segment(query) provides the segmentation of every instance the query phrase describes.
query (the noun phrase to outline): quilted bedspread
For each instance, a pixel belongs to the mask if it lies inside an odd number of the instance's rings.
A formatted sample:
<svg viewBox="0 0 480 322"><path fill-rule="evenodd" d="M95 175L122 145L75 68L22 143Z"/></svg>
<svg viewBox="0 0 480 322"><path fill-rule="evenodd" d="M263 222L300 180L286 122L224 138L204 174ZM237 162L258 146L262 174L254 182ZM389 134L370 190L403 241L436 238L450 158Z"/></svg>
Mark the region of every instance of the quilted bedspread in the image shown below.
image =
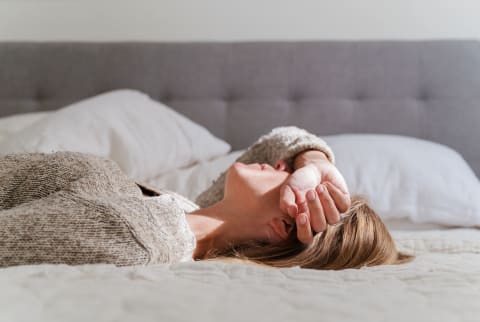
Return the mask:
<svg viewBox="0 0 480 322"><path fill-rule="evenodd" d="M480 321L480 231L471 229L454 229L439 231L394 231L394 236L400 249L417 254L416 261L404 265L369 267L339 271L320 271L297 268L277 269L238 264L229 264L218 262L199 262L143 267L129 267L119 268L108 265L77 266L51 265L13 267L0 270L0 322L67 321L170 321L380 321L434 321L439 322Z"/></svg>

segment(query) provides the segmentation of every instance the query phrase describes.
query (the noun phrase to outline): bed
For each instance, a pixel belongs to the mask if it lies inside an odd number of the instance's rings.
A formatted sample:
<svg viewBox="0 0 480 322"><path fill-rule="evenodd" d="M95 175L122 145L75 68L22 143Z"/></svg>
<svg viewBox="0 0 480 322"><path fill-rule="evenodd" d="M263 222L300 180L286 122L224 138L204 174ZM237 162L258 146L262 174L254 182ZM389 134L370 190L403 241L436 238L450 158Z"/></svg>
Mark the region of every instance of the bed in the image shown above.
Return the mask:
<svg viewBox="0 0 480 322"><path fill-rule="evenodd" d="M224 155L181 168L147 180L150 185L175 190L192 198L259 136L273 127L294 124L321 136L345 133L362 133L404 135L441 143L458 151L478 176L480 172L480 151L478 147L480 112L480 41L337 41L284 42L194 43L0 43L0 117L36 112L35 120L10 121L7 126L21 128L52 111L84 98L120 88L139 90L164 103L203 126L231 145L232 151ZM272 269L235 263L199 262L120 268L108 265L69 266L63 265L22 266L0 269L0 321L213 321L313 321L478 321L480 286L480 231L474 227L450 227L434 223L413 223L408 220L391 220L386 222L400 250L418 256L412 263L395 266L364 267L358 270L318 271L297 268Z"/></svg>

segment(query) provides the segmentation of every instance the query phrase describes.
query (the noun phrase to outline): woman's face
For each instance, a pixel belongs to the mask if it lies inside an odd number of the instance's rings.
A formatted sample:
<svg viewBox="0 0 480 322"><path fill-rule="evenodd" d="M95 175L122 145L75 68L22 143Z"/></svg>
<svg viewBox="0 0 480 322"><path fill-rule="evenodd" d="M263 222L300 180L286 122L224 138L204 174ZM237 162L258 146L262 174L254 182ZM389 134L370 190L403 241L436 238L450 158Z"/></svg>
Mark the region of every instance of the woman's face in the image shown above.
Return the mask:
<svg viewBox="0 0 480 322"><path fill-rule="evenodd" d="M270 164L245 164L240 162L236 162L229 168L227 173L224 194L224 199L231 201L237 207L241 207L242 220L237 221L239 229L244 229L245 233L248 237L273 243L278 242L287 238L294 225L294 219L280 210L280 187L291 174L284 161L278 161L273 168Z"/></svg>

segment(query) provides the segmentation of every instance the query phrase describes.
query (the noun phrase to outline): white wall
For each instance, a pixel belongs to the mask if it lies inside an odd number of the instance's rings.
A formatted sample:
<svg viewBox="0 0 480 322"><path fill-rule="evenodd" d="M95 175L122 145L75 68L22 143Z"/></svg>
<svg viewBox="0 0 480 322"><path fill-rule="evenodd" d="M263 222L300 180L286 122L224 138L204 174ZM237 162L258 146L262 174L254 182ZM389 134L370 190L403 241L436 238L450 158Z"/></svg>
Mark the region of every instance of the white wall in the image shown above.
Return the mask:
<svg viewBox="0 0 480 322"><path fill-rule="evenodd" d="M118 0L114 1L90 0L0 0L0 40L91 40L95 41L116 40L170 40L179 41L202 40L327 39L413 39L438 38L480 38L480 0L288 0L141 0Z"/></svg>

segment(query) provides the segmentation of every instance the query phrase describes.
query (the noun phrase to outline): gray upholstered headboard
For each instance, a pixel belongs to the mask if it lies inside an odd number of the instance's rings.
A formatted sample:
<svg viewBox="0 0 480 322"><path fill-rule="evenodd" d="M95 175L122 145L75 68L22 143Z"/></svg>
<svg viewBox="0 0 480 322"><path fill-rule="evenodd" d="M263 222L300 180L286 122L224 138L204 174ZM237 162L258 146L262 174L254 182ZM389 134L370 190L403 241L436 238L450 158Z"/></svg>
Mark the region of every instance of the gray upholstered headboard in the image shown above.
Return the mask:
<svg viewBox="0 0 480 322"><path fill-rule="evenodd" d="M319 41L315 42L198 43L0 43L0 116L24 112L55 109L80 99L113 89L132 88L141 90L209 128L214 134L227 140L236 148L245 147L261 134L278 125L297 125L320 135L348 132L355 133L385 133L409 135L443 143L459 151L480 175L480 150L477 145L480 138L480 41L385 41L345 42Z"/></svg>

